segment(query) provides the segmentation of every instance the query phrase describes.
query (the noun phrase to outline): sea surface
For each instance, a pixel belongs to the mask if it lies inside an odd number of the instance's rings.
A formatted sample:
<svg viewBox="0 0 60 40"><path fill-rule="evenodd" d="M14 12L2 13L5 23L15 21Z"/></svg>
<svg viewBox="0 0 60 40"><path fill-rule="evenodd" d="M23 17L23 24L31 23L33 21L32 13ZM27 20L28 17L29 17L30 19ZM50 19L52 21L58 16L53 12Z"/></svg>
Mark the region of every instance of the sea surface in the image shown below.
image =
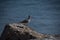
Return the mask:
<svg viewBox="0 0 60 40"><path fill-rule="evenodd" d="M29 22L29 26L38 32L46 34L60 34L60 0L0 0L0 36L2 32L3 32L4 28L5 25L9 23L12 23L19 22L25 19L25 17L26 19L28 15L31 15L32 19L30 23Z"/></svg>

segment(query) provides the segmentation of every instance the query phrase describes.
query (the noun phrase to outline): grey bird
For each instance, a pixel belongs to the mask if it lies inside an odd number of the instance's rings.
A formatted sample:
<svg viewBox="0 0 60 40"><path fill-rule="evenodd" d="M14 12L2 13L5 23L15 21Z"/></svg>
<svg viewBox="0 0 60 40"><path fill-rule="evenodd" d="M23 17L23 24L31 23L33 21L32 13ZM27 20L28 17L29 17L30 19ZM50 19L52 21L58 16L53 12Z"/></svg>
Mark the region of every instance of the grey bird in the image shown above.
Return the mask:
<svg viewBox="0 0 60 40"><path fill-rule="evenodd" d="M28 18L20 22L20 23L24 23L22 24L27 25L31 20L31 16L29 14Z"/></svg>

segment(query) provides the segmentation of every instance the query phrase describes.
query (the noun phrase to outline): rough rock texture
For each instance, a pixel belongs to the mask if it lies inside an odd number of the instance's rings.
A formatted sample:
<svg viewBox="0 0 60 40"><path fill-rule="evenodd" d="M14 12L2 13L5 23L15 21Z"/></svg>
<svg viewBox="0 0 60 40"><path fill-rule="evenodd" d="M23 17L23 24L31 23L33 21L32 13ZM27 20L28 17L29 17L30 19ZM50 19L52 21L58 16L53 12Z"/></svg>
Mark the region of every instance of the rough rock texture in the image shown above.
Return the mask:
<svg viewBox="0 0 60 40"><path fill-rule="evenodd" d="M49 35L38 33L29 27L24 25L20 23L15 23L11 24L7 24L4 29L3 34L2 32L1 39L0 40L59 40L60 38L60 36L55 35L51 36L53 35Z"/></svg>

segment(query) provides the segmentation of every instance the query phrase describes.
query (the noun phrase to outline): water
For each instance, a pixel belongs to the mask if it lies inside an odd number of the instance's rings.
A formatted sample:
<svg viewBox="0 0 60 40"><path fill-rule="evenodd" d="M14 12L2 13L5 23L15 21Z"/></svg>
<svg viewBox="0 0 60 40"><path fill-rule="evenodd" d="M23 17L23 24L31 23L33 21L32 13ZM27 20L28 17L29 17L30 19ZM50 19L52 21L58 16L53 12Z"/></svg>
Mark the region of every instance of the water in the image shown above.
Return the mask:
<svg viewBox="0 0 60 40"><path fill-rule="evenodd" d="M31 23L29 23L30 26L38 32L48 34L60 34L60 0L0 0L0 34L1 34L3 30L5 25L9 23L19 22L20 21L24 19L29 15L33 16L32 17Z"/></svg>

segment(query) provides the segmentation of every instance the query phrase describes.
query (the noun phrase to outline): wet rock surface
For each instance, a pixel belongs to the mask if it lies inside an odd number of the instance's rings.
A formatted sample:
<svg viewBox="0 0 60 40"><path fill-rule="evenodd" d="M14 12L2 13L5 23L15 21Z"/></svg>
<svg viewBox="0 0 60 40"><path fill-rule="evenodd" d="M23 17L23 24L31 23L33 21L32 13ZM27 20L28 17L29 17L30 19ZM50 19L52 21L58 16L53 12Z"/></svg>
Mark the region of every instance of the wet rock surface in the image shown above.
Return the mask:
<svg viewBox="0 0 60 40"><path fill-rule="evenodd" d="M8 24L6 25L2 34L0 40L60 40L60 35L50 35L39 33L38 33L28 26L24 25L20 23L11 23L13 24Z"/></svg>

